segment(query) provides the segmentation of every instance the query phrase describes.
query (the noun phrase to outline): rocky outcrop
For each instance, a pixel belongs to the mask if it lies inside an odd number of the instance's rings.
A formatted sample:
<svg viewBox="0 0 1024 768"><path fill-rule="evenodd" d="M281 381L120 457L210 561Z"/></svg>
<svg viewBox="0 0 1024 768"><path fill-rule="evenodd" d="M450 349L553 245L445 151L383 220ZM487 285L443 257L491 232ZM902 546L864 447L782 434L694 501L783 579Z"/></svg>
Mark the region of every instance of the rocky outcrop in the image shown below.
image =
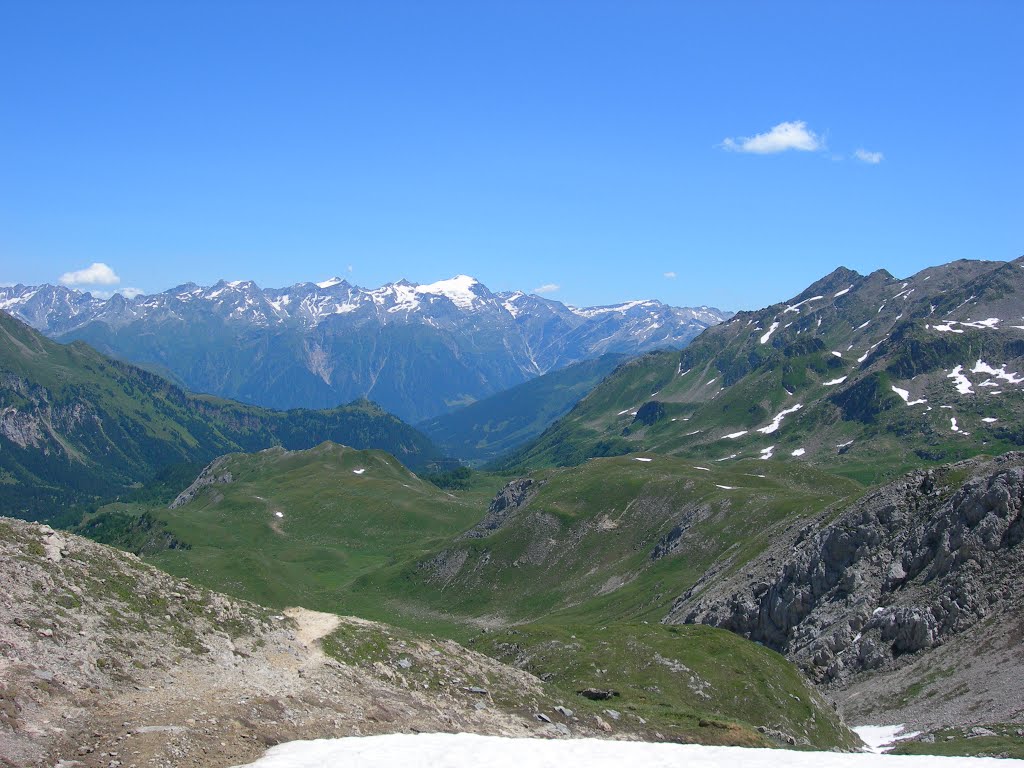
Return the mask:
<svg viewBox="0 0 1024 768"><path fill-rule="evenodd" d="M650 559L654 561L673 554L684 545L685 535L695 523L707 518L711 512L710 506L706 504L690 508L684 509L680 519L672 529L658 540L650 555Z"/></svg>
<svg viewBox="0 0 1024 768"><path fill-rule="evenodd" d="M914 472L862 499L832 519L821 519L786 537L738 577L696 595L679 598L666 619L670 623L704 623L726 628L787 654L819 682L840 682L862 671L899 666L901 658L936 647L993 614L1016 606L1024 564L1024 516L1024 454L1012 453L991 461L973 460L939 470Z"/></svg>
<svg viewBox="0 0 1024 768"><path fill-rule="evenodd" d="M176 509L189 503L205 488L217 484L229 484L234 481L231 471L219 472L226 462L227 457L223 456L216 459L207 466L191 485L179 494L169 505L169 509Z"/></svg>
<svg viewBox="0 0 1024 768"><path fill-rule="evenodd" d="M40 420L34 416L23 412L13 407L9 407L0 411L0 435L22 448L33 447L41 447L44 443L44 437L40 428Z"/></svg>
<svg viewBox="0 0 1024 768"><path fill-rule="evenodd" d="M534 497L542 484L536 482L531 478L526 477L513 480L506 484L491 502L484 518L470 530L463 534L463 538L482 538L501 528L514 513L527 505L530 500Z"/></svg>

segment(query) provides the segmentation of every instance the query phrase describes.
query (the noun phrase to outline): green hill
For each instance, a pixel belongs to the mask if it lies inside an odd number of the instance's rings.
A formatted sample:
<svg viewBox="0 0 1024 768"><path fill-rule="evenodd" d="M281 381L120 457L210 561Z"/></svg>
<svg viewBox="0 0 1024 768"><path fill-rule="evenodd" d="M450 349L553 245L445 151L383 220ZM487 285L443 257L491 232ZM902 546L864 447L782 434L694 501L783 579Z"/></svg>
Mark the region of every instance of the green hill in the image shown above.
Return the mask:
<svg viewBox="0 0 1024 768"><path fill-rule="evenodd" d="M383 452L363 452L327 443L309 451L286 452L279 449L219 458L170 509L140 504L112 504L87 521L84 532L146 554L163 568L244 597L275 605L298 603L325 610L345 611L409 626L435 628L465 639L478 626L501 626L542 619L565 624L645 620L660 621L675 600L717 563L734 569L760 554L778 532L834 504L860 496L862 486L798 465L752 461L719 463L643 455L591 460L580 467L538 471L506 484L496 476L479 475L474 491L452 494L421 480Z"/></svg>
<svg viewBox="0 0 1024 768"><path fill-rule="evenodd" d="M624 355L606 354L597 359L582 362L551 372L445 415L416 425L449 455L473 463L488 461L519 446L536 437L554 421L565 413L628 357Z"/></svg>
<svg viewBox="0 0 1024 768"><path fill-rule="evenodd" d="M594 459L578 467L536 471L507 485L473 527L416 561L381 570L354 584L354 589L380 595L388 615L412 618L428 609L457 623L502 626L540 620L569 624L643 620L660 621L675 600L716 564L730 572L761 552L778 532L833 504L859 497L863 487L802 466L754 461L718 463L642 454L618 457Z"/></svg>
<svg viewBox="0 0 1024 768"><path fill-rule="evenodd" d="M143 527L159 531L167 547L150 548L151 561L170 572L220 587L241 597L277 607L300 604L311 608L379 617L378 598L371 594L352 595L351 583L360 576L402 561L414 560L472 524L493 489L463 498L454 496L417 477L385 451L360 451L328 441L312 449L293 452L276 447L253 454L231 454L215 460L169 508L124 503L109 505L87 520L82 530L108 542L139 549L139 530L128 523L146 516L153 521Z"/></svg>
<svg viewBox="0 0 1024 768"><path fill-rule="evenodd" d="M28 519L75 520L81 508L127 493L156 477L159 472L177 464L192 465L191 475L217 455L238 450L251 451L277 445L290 449L307 448L329 439L353 445L386 449L414 468L425 468L441 463L441 453L424 435L365 400L327 411L298 410L279 412L186 392L151 372L105 357L81 342L62 345L49 340L16 319L0 311L0 512Z"/></svg>

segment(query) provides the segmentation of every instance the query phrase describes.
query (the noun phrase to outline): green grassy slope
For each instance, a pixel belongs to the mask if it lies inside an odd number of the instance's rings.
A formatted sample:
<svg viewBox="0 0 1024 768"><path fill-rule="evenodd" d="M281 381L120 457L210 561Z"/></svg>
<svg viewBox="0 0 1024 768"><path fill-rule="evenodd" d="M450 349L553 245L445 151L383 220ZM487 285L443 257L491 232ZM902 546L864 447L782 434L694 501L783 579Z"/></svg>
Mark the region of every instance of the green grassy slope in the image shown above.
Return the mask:
<svg viewBox="0 0 1024 768"><path fill-rule="evenodd" d="M860 745L833 710L782 656L725 631L703 626L672 626L614 623L601 626L571 626L527 625L478 637L473 648L537 675L561 692L570 708L612 720L609 710L622 722L643 727L671 741L768 747L780 741L802 747L851 749ZM591 689L615 694L606 700L590 700L577 692Z"/></svg>
<svg viewBox="0 0 1024 768"><path fill-rule="evenodd" d="M311 450L291 452L276 448L253 454L232 454L217 462L214 476L232 476L229 483L217 482L201 490L192 500L175 509L149 508L148 513L164 524L168 533L191 548L170 550L152 556L151 561L176 575L185 575L203 583L216 584L232 594L275 606L299 604L312 608L377 617L377 596L365 593L352 594L352 580L393 563L415 559L474 522L479 515L480 503L493 489L460 499L418 478L383 451L360 451L332 443L325 443ZM147 507L114 504L102 511L141 515Z"/></svg>
<svg viewBox="0 0 1024 768"><path fill-rule="evenodd" d="M710 568L730 572L761 552L776 532L830 505L860 496L863 487L801 466L757 461L709 462L641 455L592 460L579 467L534 472L528 496L499 523L487 527L489 503L506 479L478 473L471 490L451 493L421 480L383 452L363 452L328 443L300 453L275 450L224 457L203 474L213 479L230 476L231 483L210 483L176 510L153 504L114 504L87 520L83 530L109 542L136 549L175 574L185 574L230 593L274 605L297 603L325 610L343 611L467 639L479 627L539 620L566 624L659 619Z"/></svg>
<svg viewBox="0 0 1024 768"><path fill-rule="evenodd" d="M532 496L493 530L476 529L412 563L395 565L355 582L353 589L379 595L391 616L413 617L430 610L455 622L499 625L540 619L573 624L644 619L659 622L673 602L710 568L735 569L760 552L780 526L791 526L831 504L858 497L864 489L858 484L801 466L759 461L701 462L661 456L637 455L592 460L578 467L533 472Z"/></svg>
<svg viewBox="0 0 1024 768"><path fill-rule="evenodd" d="M474 463L490 460L534 438L555 420L564 414L628 357L624 355L609 354L596 359L575 364L539 377L444 415L416 425L449 455Z"/></svg>
<svg viewBox="0 0 1024 768"><path fill-rule="evenodd" d="M189 394L156 375L105 357L81 342L63 346L49 340L22 323L0 311L0 512L30 519L74 519L74 505L85 505L126 492L131 486L154 477L160 469L176 463L204 463L225 451L256 450L278 444L290 448L307 448L329 438L362 447L385 448L418 469L440 460L440 451L422 434L365 400L328 411L272 411L216 398Z"/></svg>
<svg viewBox="0 0 1024 768"><path fill-rule="evenodd" d="M915 466L1019 448L1024 442L1019 424L1024 420L1024 331L1015 325L1024 314L1024 271L1017 262L961 262L926 270L903 282L881 272L864 277L841 268L789 301L757 312L746 312L706 331L681 354L651 354L621 367L544 434L497 465L512 470L578 463L586 458L642 450L693 457L757 457L771 448L772 460L807 463L869 482L885 480Z"/></svg>

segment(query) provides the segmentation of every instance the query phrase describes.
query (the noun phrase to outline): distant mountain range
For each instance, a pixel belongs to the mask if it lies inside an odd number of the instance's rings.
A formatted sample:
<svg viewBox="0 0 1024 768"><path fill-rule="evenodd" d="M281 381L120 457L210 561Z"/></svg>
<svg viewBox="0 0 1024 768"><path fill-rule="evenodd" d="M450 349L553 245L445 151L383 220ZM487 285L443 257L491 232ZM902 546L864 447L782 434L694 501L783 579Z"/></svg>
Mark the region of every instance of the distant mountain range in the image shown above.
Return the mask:
<svg viewBox="0 0 1024 768"><path fill-rule="evenodd" d="M365 396L410 422L431 418L567 365L609 353L635 354L659 348L681 348L705 329L732 316L713 307L676 308L651 299L601 307L578 308L523 292L493 293L472 277L460 276L423 286L401 281L368 291L339 278L266 290L249 281L220 282L208 288L189 283L158 294L101 299L84 292L53 285L0 287L0 307L58 341L83 340L102 352L157 371L190 389L274 408L328 408Z"/></svg>

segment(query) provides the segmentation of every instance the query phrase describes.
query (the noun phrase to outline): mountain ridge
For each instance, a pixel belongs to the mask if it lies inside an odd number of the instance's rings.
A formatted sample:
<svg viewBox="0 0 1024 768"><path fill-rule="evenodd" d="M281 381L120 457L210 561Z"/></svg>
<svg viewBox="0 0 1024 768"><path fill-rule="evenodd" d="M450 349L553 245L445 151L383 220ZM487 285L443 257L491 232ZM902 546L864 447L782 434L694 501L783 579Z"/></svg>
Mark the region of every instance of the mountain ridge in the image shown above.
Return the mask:
<svg viewBox="0 0 1024 768"><path fill-rule="evenodd" d="M901 281L882 270L863 276L841 267L786 301L758 310L740 312L728 321L707 330L680 353L649 353L616 371L538 439L501 463L509 469L582 462L589 456L642 450L727 461L739 457L802 461L866 472L873 466L892 473L930 462L962 459L974 453L1006 451L1024 444L1018 425L1024 412L1024 390L1024 259L1007 262L960 261L929 268ZM659 417L642 421L636 416L646 404Z"/></svg>
<svg viewBox="0 0 1024 768"><path fill-rule="evenodd" d="M422 286L402 281L367 290L339 278L264 290L251 281L221 281L205 288L189 282L157 294L102 299L57 285L0 287L0 307L59 341L84 340L105 354L169 373L189 389L274 408L327 408L365 396L412 423L430 418L564 366L612 352L632 354L659 347L680 348L705 329L730 315L710 307L675 308L654 299L581 309L520 291L493 293L476 279L463 275Z"/></svg>

